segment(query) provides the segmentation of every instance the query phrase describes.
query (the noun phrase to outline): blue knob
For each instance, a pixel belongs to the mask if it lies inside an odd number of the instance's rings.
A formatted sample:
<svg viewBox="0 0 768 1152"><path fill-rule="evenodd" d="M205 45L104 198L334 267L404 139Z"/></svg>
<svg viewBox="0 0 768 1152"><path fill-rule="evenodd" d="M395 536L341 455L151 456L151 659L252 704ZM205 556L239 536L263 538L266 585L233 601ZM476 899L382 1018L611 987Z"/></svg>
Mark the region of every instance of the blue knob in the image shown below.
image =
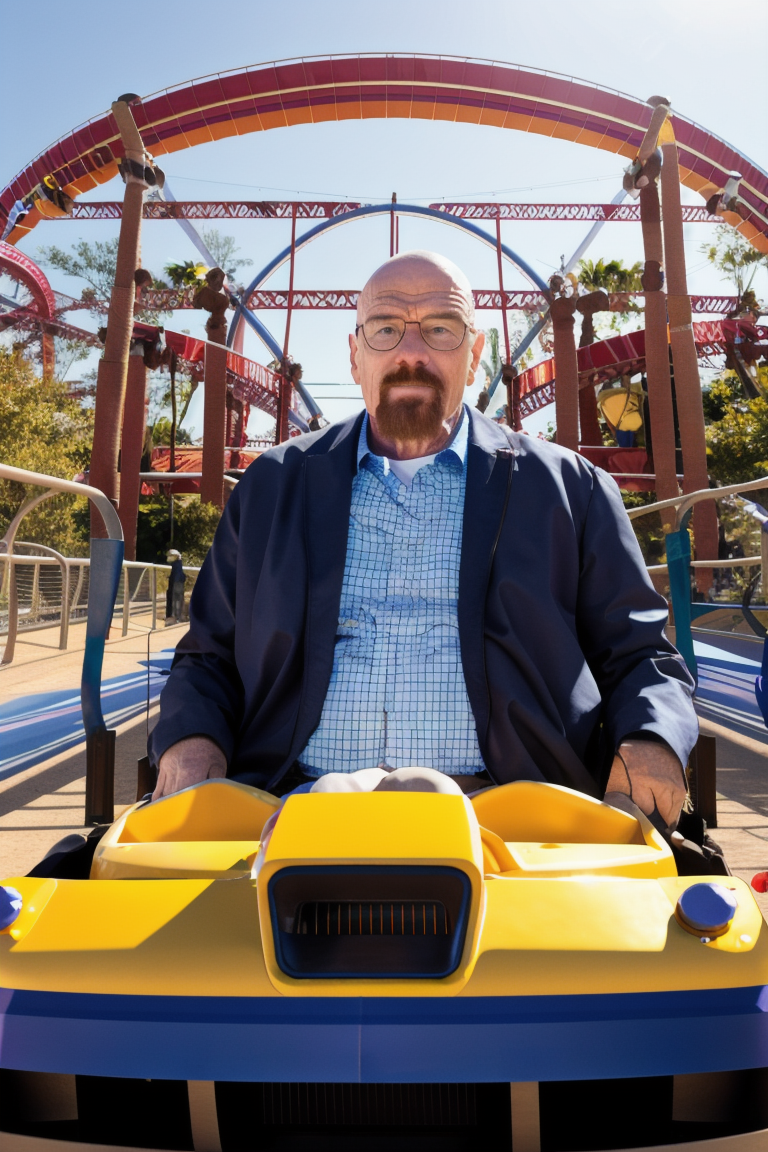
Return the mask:
<svg viewBox="0 0 768 1152"><path fill-rule="evenodd" d="M720 884L712 882L702 882L693 885L685 890L678 899L676 909L676 917L682 926L698 935L714 937L726 932L737 910L737 901L733 892Z"/></svg>
<svg viewBox="0 0 768 1152"><path fill-rule="evenodd" d="M16 889L0 885L0 931L9 927L18 917L22 908L22 896Z"/></svg>

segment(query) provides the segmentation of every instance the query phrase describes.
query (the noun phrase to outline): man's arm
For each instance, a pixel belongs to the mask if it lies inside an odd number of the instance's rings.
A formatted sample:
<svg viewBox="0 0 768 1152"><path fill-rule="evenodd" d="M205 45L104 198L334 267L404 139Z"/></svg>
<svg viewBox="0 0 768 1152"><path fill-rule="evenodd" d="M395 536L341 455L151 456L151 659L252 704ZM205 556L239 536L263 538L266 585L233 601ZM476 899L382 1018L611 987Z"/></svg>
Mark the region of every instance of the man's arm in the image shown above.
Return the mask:
<svg viewBox="0 0 768 1152"><path fill-rule="evenodd" d="M603 725L608 744L616 749L606 790L627 793L648 815L656 808L669 825L677 819L687 792L683 770L699 729L692 703L694 684L683 661L663 632L668 613L664 599L653 590L637 541L615 483L602 471L595 469L592 495L582 534L582 563L577 617L580 643L603 697Z"/></svg>
<svg viewBox="0 0 768 1152"><path fill-rule="evenodd" d="M226 777L227 762L223 752L214 742L205 737L198 736L182 740L173 745L161 756L158 767L158 781L151 799L155 800L207 779Z"/></svg>
<svg viewBox="0 0 768 1152"><path fill-rule="evenodd" d="M656 810L668 828L676 823L686 799L687 791L683 767L674 752L665 744L640 740L623 741L614 758L606 789L606 799L610 800L610 793L626 794L645 814L650 815Z"/></svg>
<svg viewBox="0 0 768 1152"><path fill-rule="evenodd" d="M170 676L162 692L160 718L149 739L149 756L159 773L155 798L214 775L224 775L233 750L242 710L243 687L235 662L235 590L240 508L239 492L235 489L224 511L211 548L200 573L190 601L190 629L178 644Z"/></svg>

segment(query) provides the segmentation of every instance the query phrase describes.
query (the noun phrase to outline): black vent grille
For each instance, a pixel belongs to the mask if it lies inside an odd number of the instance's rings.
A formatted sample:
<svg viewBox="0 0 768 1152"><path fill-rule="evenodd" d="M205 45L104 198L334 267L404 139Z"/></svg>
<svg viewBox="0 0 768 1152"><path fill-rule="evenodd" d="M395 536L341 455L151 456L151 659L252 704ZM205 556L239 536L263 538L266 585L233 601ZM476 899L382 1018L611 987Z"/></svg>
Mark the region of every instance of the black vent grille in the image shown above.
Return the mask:
<svg viewBox="0 0 768 1152"><path fill-rule="evenodd" d="M477 1086L473 1084L312 1084L266 1083L259 1086L262 1094L263 1123L268 1126L355 1127L474 1127L477 1123Z"/></svg>
<svg viewBox="0 0 768 1152"><path fill-rule="evenodd" d="M272 875L268 887L275 957L282 971L293 978L385 978L398 977L445 978L458 968L467 930L471 893L470 877L459 869L442 865L364 866L287 866Z"/></svg>
<svg viewBox="0 0 768 1152"><path fill-rule="evenodd" d="M318 937L355 936L448 936L450 932L448 912L443 902L390 901L368 902L356 901L334 902L315 902L301 904L296 917L294 933Z"/></svg>

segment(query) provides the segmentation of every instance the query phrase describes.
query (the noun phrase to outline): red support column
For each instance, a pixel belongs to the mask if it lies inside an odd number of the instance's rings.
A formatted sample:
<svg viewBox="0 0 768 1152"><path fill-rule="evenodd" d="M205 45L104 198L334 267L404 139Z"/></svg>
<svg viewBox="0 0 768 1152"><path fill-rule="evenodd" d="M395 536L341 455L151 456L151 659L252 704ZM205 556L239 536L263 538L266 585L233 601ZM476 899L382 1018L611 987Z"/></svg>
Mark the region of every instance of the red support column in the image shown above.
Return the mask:
<svg viewBox="0 0 768 1152"><path fill-rule="evenodd" d="M657 182L653 180L640 190L640 205L645 261L642 283L645 294L645 335L646 369L654 473L656 477L656 496L659 501L676 497L679 491L676 477L674 412L672 399L667 320L667 301L663 290L663 265L664 261L659 194ZM669 531L674 524L674 513L668 513L665 522Z"/></svg>
<svg viewBox="0 0 768 1152"><path fill-rule="evenodd" d="M574 317L577 297L554 296L551 306L555 368L556 443L577 452L579 444L579 386L577 353L574 334ZM553 294L557 289L553 284Z"/></svg>
<svg viewBox="0 0 768 1152"><path fill-rule="evenodd" d="M43 330L41 337L42 371L45 378L53 376L55 369L55 348L54 337L48 332Z"/></svg>
<svg viewBox="0 0 768 1152"><path fill-rule="evenodd" d="M709 487L706 451L705 426L697 355L693 336L691 304L687 286L677 144L671 126L667 121L661 134L663 161L661 175L665 261L667 276L667 300L678 415L683 459L684 493ZM718 528L716 507L712 501L704 501L694 506L693 519L696 559L716 559L718 554ZM712 569L697 569L696 573L697 587L705 592L712 583Z"/></svg>
<svg viewBox="0 0 768 1152"><path fill-rule="evenodd" d="M135 289L134 275L137 269L144 192L148 185L136 172L144 170L146 159L141 139L128 104L117 100L112 106L125 150L127 165L124 170L126 182L120 230L115 279L109 306L104 352L98 368L95 404L93 445L89 481L95 487L100 488L117 507L119 499L118 463L131 336L133 329ZM106 531L100 516L91 503L92 536L106 536Z"/></svg>
<svg viewBox="0 0 768 1152"><path fill-rule="evenodd" d="M225 346L210 342L206 344L204 367L204 416L203 439L204 446L200 494L202 503L212 503L221 509L224 504L224 484L226 417L226 400L227 386L226 382L227 350Z"/></svg>
<svg viewBox="0 0 768 1152"><path fill-rule="evenodd" d="M594 386L590 384L579 388L578 397L579 421L580 433L579 440L580 444L593 445L602 445L602 439ZM577 303L577 308L582 314L582 321L579 347L591 345L595 340L594 326L594 316L596 312L609 310L610 304L607 294L601 291L596 291L580 297Z"/></svg>
<svg viewBox="0 0 768 1152"><path fill-rule="evenodd" d="M122 525L125 544L125 559L136 560L136 543L140 488L139 474L143 449L146 423L147 381L147 371L143 357L143 345L139 343L131 351L129 358L120 454L121 470L121 482L120 501L118 514Z"/></svg>
<svg viewBox="0 0 768 1152"><path fill-rule="evenodd" d="M506 363L511 363L511 353L507 314L504 304L503 268L501 242L501 220L497 214L496 221L496 246L499 288L501 300L501 307L503 330L505 345Z"/></svg>

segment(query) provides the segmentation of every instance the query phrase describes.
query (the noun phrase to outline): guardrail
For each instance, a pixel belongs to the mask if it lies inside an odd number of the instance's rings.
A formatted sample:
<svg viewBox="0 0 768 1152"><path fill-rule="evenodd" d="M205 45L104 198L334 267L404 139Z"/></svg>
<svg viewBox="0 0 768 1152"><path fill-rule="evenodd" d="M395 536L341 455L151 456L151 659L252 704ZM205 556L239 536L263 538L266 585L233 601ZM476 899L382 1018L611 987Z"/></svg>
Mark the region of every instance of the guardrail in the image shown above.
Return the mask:
<svg viewBox="0 0 768 1152"><path fill-rule="evenodd" d="M68 649L70 623L86 622L90 578L90 559L65 557L42 545L15 540L13 554L0 553L0 637L7 637L0 667L9 665L14 659L17 639L27 634L46 629L59 628L59 651ZM170 565L123 561L111 627L121 627L122 635L127 635L131 618L137 616L151 616L151 631L158 627L158 616L166 617L166 597ZM187 580L185 599L194 585L199 568L185 565L184 570Z"/></svg>
<svg viewBox="0 0 768 1152"><path fill-rule="evenodd" d="M55 493L69 493L86 498L99 510L108 538L92 538L90 544L89 587L84 658L81 677L81 704L86 740L86 787L85 820L87 824L112 822L114 814L114 766L115 732L105 727L100 694L104 649L113 613L124 554L122 529L116 510L103 492L91 486L0 464L0 478L45 489L21 507L9 526L3 541L5 558L9 560L10 578L13 586L16 566L12 559L14 542L21 521L30 510Z"/></svg>
<svg viewBox="0 0 768 1152"><path fill-rule="evenodd" d="M688 526L693 507L704 500L720 500L745 493L768 489L768 476L756 480L718 488L700 490L629 510L628 514L631 520L654 513L675 509L674 529L665 536L667 564L650 566L650 571L668 570L675 631L675 642L693 677L697 680L697 664L694 652L692 633L691 568L716 569L726 567L750 567L758 564L762 566L764 595L768 595L768 534L761 532L761 556L725 560L692 560L690 536Z"/></svg>

